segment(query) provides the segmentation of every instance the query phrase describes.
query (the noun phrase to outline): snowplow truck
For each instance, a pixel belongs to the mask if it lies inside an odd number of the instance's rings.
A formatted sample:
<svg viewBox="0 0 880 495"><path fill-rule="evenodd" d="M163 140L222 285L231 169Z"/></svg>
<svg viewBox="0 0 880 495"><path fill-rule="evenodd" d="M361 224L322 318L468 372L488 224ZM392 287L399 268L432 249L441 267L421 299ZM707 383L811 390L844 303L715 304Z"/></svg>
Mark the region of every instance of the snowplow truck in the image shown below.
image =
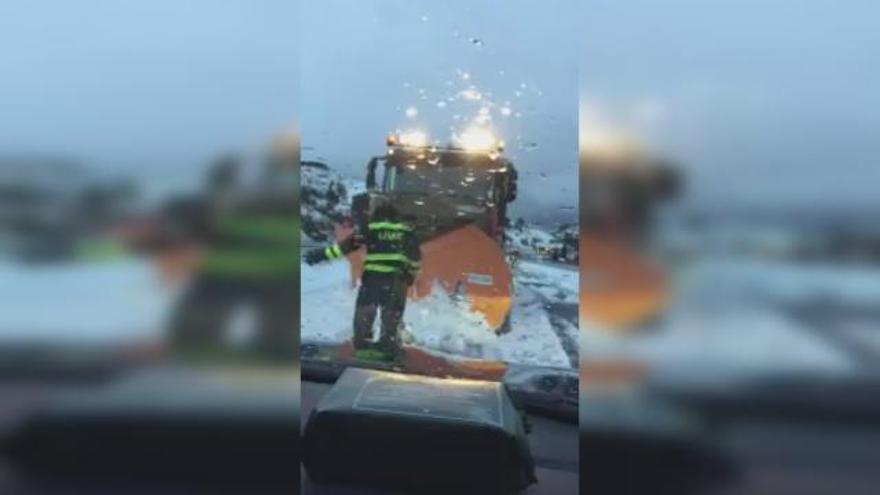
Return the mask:
<svg viewBox="0 0 880 495"><path fill-rule="evenodd" d="M352 198L352 226L337 228L337 239L345 238L353 228L365 233L372 210L381 202L389 202L396 207L403 221L412 227L421 243L422 255L421 270L409 295L412 299L424 298L439 287L452 296L469 302L471 311L481 315L494 332L503 333L509 330L513 287L512 273L504 253L504 228L507 223L507 205L517 197L517 173L512 163L501 155L501 150L473 151L450 147L420 146L403 146L389 139L386 155L374 157L367 163L366 192ZM358 280L363 269L364 249L349 255L353 283Z"/></svg>

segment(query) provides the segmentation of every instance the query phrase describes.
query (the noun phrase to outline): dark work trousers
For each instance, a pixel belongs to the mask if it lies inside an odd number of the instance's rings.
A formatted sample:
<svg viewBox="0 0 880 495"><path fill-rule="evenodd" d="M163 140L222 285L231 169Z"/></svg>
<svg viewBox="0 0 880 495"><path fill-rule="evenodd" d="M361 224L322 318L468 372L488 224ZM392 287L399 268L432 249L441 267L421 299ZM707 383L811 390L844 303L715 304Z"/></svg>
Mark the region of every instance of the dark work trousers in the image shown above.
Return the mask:
<svg viewBox="0 0 880 495"><path fill-rule="evenodd" d="M197 277L179 301L170 326L170 335L173 346L177 348L205 349L222 345L223 331L233 311L242 305L249 305L255 308L258 318L258 327L254 350L259 354L269 358L288 359L293 362L297 357L299 334L299 282L292 278L255 278L201 275Z"/></svg>
<svg viewBox="0 0 880 495"><path fill-rule="evenodd" d="M364 349L370 347L372 336L372 328L376 317L377 311L381 311L381 334L378 344L378 349L392 356L399 357L401 351L399 337L399 328L405 308L408 284L404 277L392 274L365 272L363 276L356 303L354 319L354 333L353 344L356 349Z"/></svg>

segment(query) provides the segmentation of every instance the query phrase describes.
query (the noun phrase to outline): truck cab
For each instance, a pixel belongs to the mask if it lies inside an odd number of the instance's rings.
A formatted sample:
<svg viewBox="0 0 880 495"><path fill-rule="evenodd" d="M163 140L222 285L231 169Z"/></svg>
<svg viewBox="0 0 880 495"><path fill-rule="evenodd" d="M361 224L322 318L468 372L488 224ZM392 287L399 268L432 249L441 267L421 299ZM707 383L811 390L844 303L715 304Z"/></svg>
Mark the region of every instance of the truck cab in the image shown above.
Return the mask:
<svg viewBox="0 0 880 495"><path fill-rule="evenodd" d="M363 222L378 196L397 206L403 219L412 225L421 239L425 240L465 225L473 224L500 244L503 240L503 229L507 222L507 204L516 198L516 183L517 173L512 163L497 152L478 153L454 147L408 146L390 144L386 156L372 158L367 167L367 192L354 200L354 220ZM382 163L381 177L377 177L377 170Z"/></svg>

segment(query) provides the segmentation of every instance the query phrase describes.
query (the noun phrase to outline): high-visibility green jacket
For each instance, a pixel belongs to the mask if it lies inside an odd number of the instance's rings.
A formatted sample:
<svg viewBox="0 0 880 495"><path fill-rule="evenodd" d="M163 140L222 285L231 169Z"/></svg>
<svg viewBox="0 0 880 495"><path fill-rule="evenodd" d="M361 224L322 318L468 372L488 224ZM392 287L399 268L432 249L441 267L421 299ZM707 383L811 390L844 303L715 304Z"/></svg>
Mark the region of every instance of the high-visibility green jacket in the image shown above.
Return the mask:
<svg viewBox="0 0 880 495"><path fill-rule="evenodd" d="M324 260L331 260L340 258L366 245L366 254L364 272L398 274L414 279L420 267L421 253L418 239L413 231L405 224L398 222L379 221L370 223L366 235L353 234L342 241L322 250Z"/></svg>

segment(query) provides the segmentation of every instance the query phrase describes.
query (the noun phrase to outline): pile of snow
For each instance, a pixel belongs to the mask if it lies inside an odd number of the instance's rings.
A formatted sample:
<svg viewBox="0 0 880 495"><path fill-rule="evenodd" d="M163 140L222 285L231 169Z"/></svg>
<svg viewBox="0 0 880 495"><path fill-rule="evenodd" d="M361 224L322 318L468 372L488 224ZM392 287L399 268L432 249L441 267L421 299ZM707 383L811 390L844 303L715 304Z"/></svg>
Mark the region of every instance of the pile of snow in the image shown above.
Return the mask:
<svg viewBox="0 0 880 495"><path fill-rule="evenodd" d="M482 316L469 310L469 304L463 300L453 300L440 287L436 287L431 295L423 299L410 302L404 318L405 323L409 331L413 344L436 351L470 357L497 359L501 357L497 348L497 338L490 327Z"/></svg>
<svg viewBox="0 0 880 495"><path fill-rule="evenodd" d="M494 334L481 315L469 311L467 301L453 299L439 288L429 296L419 300L409 301L404 319L412 344L439 354L473 358L497 359L520 364L559 367L570 367L570 361L551 323L545 298L524 284L518 289L514 302L511 331L501 337ZM301 337L304 342L340 343L352 337L352 321L357 292L351 285L349 263L338 262L313 266L303 266L301 272L302 296ZM566 301L576 298L576 293L561 296ZM374 334L377 339L380 331L377 317Z"/></svg>

